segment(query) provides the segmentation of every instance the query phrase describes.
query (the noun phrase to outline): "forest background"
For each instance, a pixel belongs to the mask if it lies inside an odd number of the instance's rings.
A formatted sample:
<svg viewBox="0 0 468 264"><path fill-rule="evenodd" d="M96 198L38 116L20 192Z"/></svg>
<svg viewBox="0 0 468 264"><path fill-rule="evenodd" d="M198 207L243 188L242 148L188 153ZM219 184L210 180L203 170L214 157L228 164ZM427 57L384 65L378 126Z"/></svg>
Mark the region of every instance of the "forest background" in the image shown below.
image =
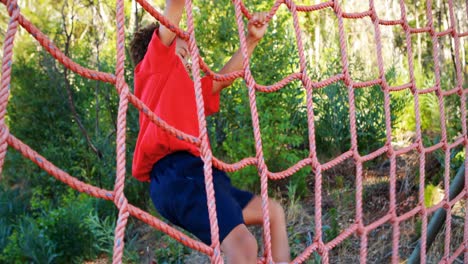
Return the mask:
<svg viewBox="0 0 468 264"><path fill-rule="evenodd" d="M15 40L11 92L8 108L7 123L12 133L52 162L80 180L107 189L112 189L115 179L115 144L118 97L114 86L82 78L55 61L22 27ZM117 212L113 204L80 193L59 182L14 150L9 149L0 183L0 263L79 263L108 257L112 254L113 236ZM116 50L115 1L103 0L19 0L19 5L24 16L43 32L68 56L81 65L101 71L114 73ZM279 92L256 94L267 167L274 172L283 170L309 155L309 148L305 92L300 81L294 81ZM256 154L246 84L238 79L231 88L222 92L220 113L208 119L211 146L216 157L231 163ZM386 79L390 85L397 86L410 82L409 70L414 70L417 89L426 89L435 86L434 63L430 33L412 34L414 69L409 69L405 33L401 26L380 26ZM195 32L202 57L213 70L219 69L240 46L232 2L225 0L194 0ZM299 60L291 14L283 4L272 20L267 33L253 55L250 66L254 77L259 84L273 84L291 73L299 71ZM348 88L341 81L315 91L313 95L318 157L322 164L350 149ZM299 15L309 72L313 81L324 80L342 71L337 17L331 8ZM281 201L287 209L292 255L296 255L310 242L313 235L313 201L314 177L309 168L304 168L288 179L270 183L270 195ZM325 174L323 182L325 240L330 241L353 221L355 214L355 181L353 161L349 160ZM132 218L127 228L125 262L139 263L146 258L155 258L163 263L183 263L192 252L161 233L147 228ZM383 93L379 85L355 90L359 153L364 156L383 146L386 140ZM344 19L350 74L354 81L367 81L379 78L373 24L369 17L356 20ZM364 197L367 222L388 211L388 158L384 155L365 164ZM413 94L407 89L391 94L393 142L396 148L410 145L414 140L416 128ZM427 154L425 203L431 207L445 189L442 183L444 170L453 175L464 160L464 148L458 147L451 152L451 168L444 168L444 152L440 150ZM130 176L133 150L138 131L138 111L130 106L127 124L127 176L125 193L130 203L157 215L149 199L147 184L138 182ZM398 205L403 212L417 203L419 179L418 153L414 151L398 159ZM419 96L424 146L433 146L441 139L439 100L434 91ZM438 39L442 90L454 89L456 81L453 38L448 35ZM127 51L133 32L155 20L133 1L127 1L125 6ZM461 134L460 97L455 94L444 98L448 139L451 143ZM407 16L410 26L420 28L428 24L426 2L405 0ZM251 166L230 175L236 186L258 193L260 184L256 168ZM435 31L443 31L450 26L448 3L436 0L432 4ZM401 17L399 1L377 0L373 2L380 19L395 20ZM357 237L339 246L332 254L338 264L359 256L359 245ZM457 32L468 32L468 1L454 0ZM420 219L417 215L404 235L410 240L401 251L402 259L410 253L420 233ZM468 41L466 37L460 39L460 55L464 80L463 88L468 88ZM369 9L368 1L344 0L339 2L345 12L361 12ZM391 242L381 242L375 252L370 249L369 262L380 262L391 250ZM245 3L251 11L262 11L271 9L272 1L253 0ZM2 45L9 18L5 7L0 5L0 41ZM128 84L133 85L133 65L127 55L125 76ZM156 0L151 3L161 11L164 6L164 1ZM453 226L460 225L463 231L463 218L455 218ZM320 0L302 0L300 4L318 4ZM310 262L319 261L320 257L315 254ZM381 227L391 233L391 225Z"/></svg>

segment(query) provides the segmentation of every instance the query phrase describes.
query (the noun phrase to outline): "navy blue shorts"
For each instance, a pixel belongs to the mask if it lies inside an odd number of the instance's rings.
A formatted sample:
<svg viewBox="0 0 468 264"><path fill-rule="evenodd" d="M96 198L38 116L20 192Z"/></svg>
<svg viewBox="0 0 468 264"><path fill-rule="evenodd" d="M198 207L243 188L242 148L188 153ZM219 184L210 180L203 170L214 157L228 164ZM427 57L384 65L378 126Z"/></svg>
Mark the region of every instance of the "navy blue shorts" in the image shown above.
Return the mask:
<svg viewBox="0 0 468 264"><path fill-rule="evenodd" d="M197 157L187 152L177 152L166 156L154 165L151 173L150 196L157 210L161 215L172 223L183 228L197 237L207 245L211 245L210 221L209 220L204 178L203 162L200 157ZM226 173L213 167L213 180L215 192L217 214L219 230L219 238L221 243L227 235L237 226L244 223L242 211L252 199L254 195L252 193L238 189L232 186L229 178Z"/></svg>

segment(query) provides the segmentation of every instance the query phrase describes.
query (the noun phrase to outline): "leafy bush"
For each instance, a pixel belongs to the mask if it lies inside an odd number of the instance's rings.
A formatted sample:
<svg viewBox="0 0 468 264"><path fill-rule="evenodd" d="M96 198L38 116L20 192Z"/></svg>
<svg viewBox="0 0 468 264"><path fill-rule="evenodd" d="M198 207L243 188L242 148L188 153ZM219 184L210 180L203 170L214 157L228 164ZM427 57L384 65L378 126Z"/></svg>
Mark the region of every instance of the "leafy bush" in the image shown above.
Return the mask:
<svg viewBox="0 0 468 264"><path fill-rule="evenodd" d="M9 189L1 185L0 186L0 220L4 220L4 223L9 224L16 223L18 218L26 212L28 208L29 204L28 200L30 199L30 194L21 190L19 188Z"/></svg>
<svg viewBox="0 0 468 264"><path fill-rule="evenodd" d="M0 219L0 254L6 246L8 242L8 239L12 233L12 226L6 223L7 222L3 219Z"/></svg>
<svg viewBox="0 0 468 264"><path fill-rule="evenodd" d="M324 157L337 155L350 149L351 143L350 124L349 101L349 96L348 87L342 82L337 82L321 89L314 93L314 111L316 118L316 130L317 149ZM384 94L380 86L375 86L363 88L353 90L355 100L354 100L356 119L356 126L358 149L361 154L367 154L383 146L386 138L384 102ZM386 74L387 82L391 82L395 77L395 72L392 67ZM399 112L400 106L392 103L391 108L392 119ZM338 61L333 61L328 68L331 69L338 67ZM361 79L367 79L364 72Z"/></svg>
<svg viewBox="0 0 468 264"><path fill-rule="evenodd" d="M17 216L19 224L15 225L11 224L4 225L5 220L0 217L0 262L19 263L29 262L38 263L80 263L84 260L96 258L100 253L112 254L114 240L115 220L115 209L111 202L93 198L83 194L77 194L73 189L67 189L67 195L63 196L59 204L54 205L47 201L39 202L42 193L36 190L32 202L33 217L26 214ZM130 222L126 230L126 245L124 255L124 260L133 263L137 263L139 258L136 248L138 236Z"/></svg>
<svg viewBox="0 0 468 264"><path fill-rule="evenodd" d="M85 222L90 229L94 235L95 239L94 247L98 252L107 254L111 258L113 253L114 240L115 236L114 235L116 221L115 217L111 216L107 216L103 219L100 219L97 214L90 213L85 220ZM137 263L139 259L139 255L138 255L136 250L137 246L138 235L136 235L133 229L133 226L130 221L126 228L126 238L124 252L123 256L123 260L132 263ZM130 234L133 233L133 236Z"/></svg>
<svg viewBox="0 0 468 264"><path fill-rule="evenodd" d="M172 238L166 235L162 235L159 240L160 246L155 249L155 255L157 258L157 263L167 264L171 263L175 264L179 264L184 263L185 256L190 253L190 249Z"/></svg>
<svg viewBox="0 0 468 264"><path fill-rule="evenodd" d="M80 258L85 259L95 257L97 252L95 249L95 237L91 230L87 225L85 219L93 210L93 199L86 195L81 194L77 196L70 191L70 195L64 198L62 203L59 207L48 212L44 211L41 216L37 220L41 228L44 229L49 238L57 243L57 252L61 253L57 260L59 262L70 262L78 260Z"/></svg>
<svg viewBox="0 0 468 264"><path fill-rule="evenodd" d="M61 253L57 253L57 244L51 240L49 238L45 233L37 224L34 219L25 216L19 223L15 232L10 236L8 245L4 249L0 256L0 260L15 263L20 263L29 262L41 264L45 264L54 263Z"/></svg>
<svg viewBox="0 0 468 264"><path fill-rule="evenodd" d="M13 226L21 217L27 210L29 203L28 204L29 194L26 192L21 192L19 188L11 189L7 189L0 185L0 255L9 242L9 238L12 234L14 229Z"/></svg>

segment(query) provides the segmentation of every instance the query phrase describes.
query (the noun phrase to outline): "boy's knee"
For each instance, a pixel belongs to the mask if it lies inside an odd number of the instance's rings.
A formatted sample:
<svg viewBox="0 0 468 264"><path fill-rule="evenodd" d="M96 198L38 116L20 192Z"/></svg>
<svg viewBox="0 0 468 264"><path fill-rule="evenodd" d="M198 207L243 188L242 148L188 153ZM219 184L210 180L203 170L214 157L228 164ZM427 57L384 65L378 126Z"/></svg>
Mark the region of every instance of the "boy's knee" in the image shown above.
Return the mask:
<svg viewBox="0 0 468 264"><path fill-rule="evenodd" d="M238 235L236 241L235 245L234 247L238 249L236 251L243 256L244 256L249 260L257 259L258 249L258 245L255 237L249 232L242 232L244 233Z"/></svg>
<svg viewBox="0 0 468 264"><path fill-rule="evenodd" d="M243 256L248 263L253 263L252 261L256 261L258 252L258 245L255 237L248 230L245 225L241 225L237 227L226 237L221 246L223 251L228 255L232 255Z"/></svg>
<svg viewBox="0 0 468 264"><path fill-rule="evenodd" d="M239 240L239 244L238 244L241 250L241 254L245 256L250 260L257 259L258 251L258 245L255 237L249 232L249 233L245 235L242 239Z"/></svg>

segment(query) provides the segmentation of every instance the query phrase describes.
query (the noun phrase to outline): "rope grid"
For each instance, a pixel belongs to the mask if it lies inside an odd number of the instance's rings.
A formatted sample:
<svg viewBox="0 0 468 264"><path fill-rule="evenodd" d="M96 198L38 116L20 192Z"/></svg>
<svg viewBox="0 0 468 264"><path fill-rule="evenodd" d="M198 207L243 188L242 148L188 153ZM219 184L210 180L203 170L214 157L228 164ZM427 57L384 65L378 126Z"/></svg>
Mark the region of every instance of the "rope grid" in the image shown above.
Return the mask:
<svg viewBox="0 0 468 264"><path fill-rule="evenodd" d="M252 14L241 0L233 0L243 60L243 70L223 75L217 74L210 69L199 54L194 29L192 0L185 0L188 27L186 32L171 23L145 0L135 0L152 16L188 42L191 56L200 133L199 137L193 137L174 128L158 117L143 103L131 93L124 79L125 40L124 15L124 0L116 0L117 45L116 68L115 74L92 70L77 64L57 48L51 40L22 15L16 0L0 0L6 6L10 19L4 40L0 100L0 173L3 166L8 144L57 179L77 190L102 199L113 201L119 210L119 214L115 231L113 263L121 263L124 245L124 235L127 222L130 215L165 233L186 246L210 256L212 263L223 263L220 247L212 178L212 165L227 172L237 171L251 165L256 166L260 176L263 219L264 256L258 263L272 263L271 242L268 202L268 181L287 178L306 166L310 166L315 177L314 196L315 237L312 242L292 263L303 263L314 251L321 255L323 263L329 263L329 252L343 241L354 234L360 236L360 262L365 264L367 257L367 240L369 232L386 223L392 224L392 263L399 263L400 223L417 215L421 216L421 263L426 263L427 216L442 207L447 211L444 252L440 263L453 263L457 257L464 253L464 262L468 264L468 210L466 210L463 242L451 253L451 207L460 200L468 201L468 146L466 104L466 94L468 90L463 88L463 77L460 52L460 38L467 37L468 32L457 32L457 22L454 15L453 0L448 0L449 16L449 28L440 32L435 31L431 1L427 1L426 15L429 21L424 27L414 28L409 25L404 0L399 0L401 18L396 20L379 19L373 0L369 0L369 10L353 14L344 12L338 0L308 6L296 4L294 0L276 0L268 15L268 20L274 16L281 5L285 5L292 15L300 66L300 72L290 74L271 86L257 84L251 73L247 49L243 18L251 18ZM114 190L101 189L78 180L59 168L11 134L4 121L9 96L14 39L19 25L26 30L57 60L69 69L86 78L114 84L119 95L119 102L116 147L117 158ZM148 213L128 203L124 193L126 153L125 137L127 108L130 102L157 125L172 135L198 146L204 163L205 183L207 193L212 245L208 246L191 238ZM256 152L255 157L248 157L230 165L214 157L209 146L200 78L200 70L212 76L216 80L231 80L242 76L248 88ZM270 172L265 162L256 101L256 92L276 92L294 80L300 80L306 92L309 156L281 172ZM314 111L312 95L315 90L339 81L343 81L348 90L351 149L324 164L319 162L316 150ZM332 9L337 18L338 24L342 71L326 80L314 81L309 77L298 13L323 10L328 8ZM340 164L347 159L353 159L356 166L356 214L354 222L331 241L324 243L322 236L322 173ZM386 141L384 146L364 156L359 155L356 119L355 90L380 84L384 97ZM373 24L379 77L375 80L356 82L350 77L344 19L360 19L370 17ZM439 150L444 151L444 168L450 168L450 150L461 146L465 147L465 184L462 192L451 200L449 191L450 179L449 170L445 169L444 178L445 197L441 202L430 208L426 208L424 201L426 154ZM390 161L390 207L387 214L366 226L363 219L363 164L385 153ZM400 26L404 30L410 82L397 86L390 86L385 77L380 26ZM410 145L398 150L393 149L390 102L390 93L409 89L413 95L416 124L416 140ZM396 165L397 157L412 151L419 152L419 182L418 205L408 212L398 215L396 208ZM435 86L419 90L416 86L411 36L427 32L431 37L435 79ZM439 143L427 147L422 143L421 112L419 108L419 96L428 93L436 93L440 115L441 138ZM441 87L438 39L447 35L453 39L456 77L456 87L445 91ZM460 98L462 134L450 143L447 137L444 97L457 94Z"/></svg>

